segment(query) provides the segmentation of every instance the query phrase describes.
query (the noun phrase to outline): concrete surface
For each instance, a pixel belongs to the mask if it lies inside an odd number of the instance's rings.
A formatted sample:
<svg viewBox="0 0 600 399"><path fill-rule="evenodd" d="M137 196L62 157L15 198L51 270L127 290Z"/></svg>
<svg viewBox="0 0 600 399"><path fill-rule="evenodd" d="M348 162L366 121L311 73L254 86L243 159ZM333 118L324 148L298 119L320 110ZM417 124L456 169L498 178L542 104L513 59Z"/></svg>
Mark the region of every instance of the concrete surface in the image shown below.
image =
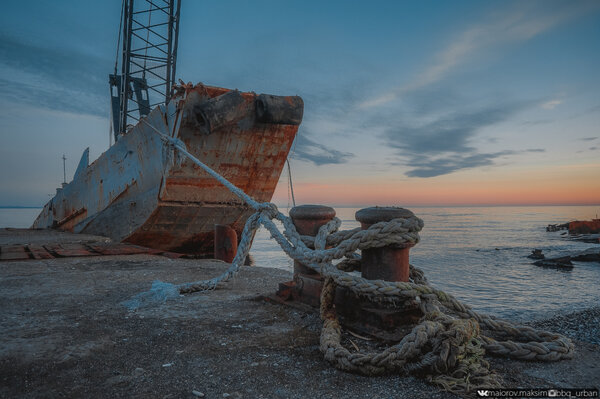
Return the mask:
<svg viewBox="0 0 600 399"><path fill-rule="evenodd" d="M176 297L163 303L151 303L136 310L130 310L121 303L141 292L148 291L155 279L177 284L216 276L229 265L213 260L172 259L150 255L131 255L0 262L0 398L21 398L95 397L193 398L201 392L206 398L443 398L452 396L414 377L386 376L376 378L359 376L334 369L323 358L318 348L321 324L316 311L303 311L267 301L263 298L274 293L279 283L291 279L288 271L245 266L235 279L215 291ZM600 380L600 347L579 342L576 359L555 363L530 363L490 358L492 365L503 377L508 387L597 387ZM18 244L35 240L79 240L83 237L62 233L33 231L19 236L0 231L0 244Z"/></svg>

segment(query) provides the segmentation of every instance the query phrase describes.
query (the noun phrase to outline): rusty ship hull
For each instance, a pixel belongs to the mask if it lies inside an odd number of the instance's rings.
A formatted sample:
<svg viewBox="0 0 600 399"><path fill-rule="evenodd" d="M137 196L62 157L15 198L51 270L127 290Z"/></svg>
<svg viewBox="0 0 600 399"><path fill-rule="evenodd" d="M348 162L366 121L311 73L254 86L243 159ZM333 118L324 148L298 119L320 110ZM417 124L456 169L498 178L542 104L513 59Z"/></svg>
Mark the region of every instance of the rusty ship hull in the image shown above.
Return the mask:
<svg viewBox="0 0 600 399"><path fill-rule="evenodd" d="M189 152L258 201L270 201L275 189L302 117L303 105L301 97L282 97L239 92L221 88L198 85L185 88L165 106L157 108L124 135L94 162L88 166L85 152L72 182L57 190L56 196L46 204L32 228L52 228L79 233L102 235L120 241L168 251L208 255L213 252L214 224L229 225L240 234L247 219L254 211L203 170L186 158L178 159L177 152L165 145L156 131L176 137L185 143Z"/></svg>

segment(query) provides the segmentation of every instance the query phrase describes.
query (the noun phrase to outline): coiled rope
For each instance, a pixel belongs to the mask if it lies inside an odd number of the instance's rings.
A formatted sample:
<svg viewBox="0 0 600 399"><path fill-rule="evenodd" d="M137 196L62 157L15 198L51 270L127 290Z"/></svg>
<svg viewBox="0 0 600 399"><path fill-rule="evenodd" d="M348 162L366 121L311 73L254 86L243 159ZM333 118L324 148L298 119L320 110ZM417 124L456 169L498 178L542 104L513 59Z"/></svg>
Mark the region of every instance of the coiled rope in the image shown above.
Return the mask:
<svg viewBox="0 0 600 399"><path fill-rule="evenodd" d="M421 375L442 388L455 393L466 393L478 388L499 386L500 380L490 369L488 362L483 359L484 353L524 360L555 361L573 357L574 346L571 340L561 335L514 324L475 311L449 294L435 288L428 283L423 272L410 265L410 282L391 282L380 280L368 280L348 272L359 268L360 258L356 251L396 244L418 243L423 221L416 216L377 223L364 230L338 231L342 221L335 218L320 228L316 237L300 236L290 218L281 213L274 204L258 202L192 155L181 140L164 133L143 120L172 150L184 155L226 187L235 195L256 211L246 222L236 255L230 267L222 274L214 278L175 286L182 294L215 289L219 283L226 282L237 274L249 252L253 235L260 225L264 226L287 255L321 274L325 279L321 297L320 313L323 324L320 340L320 349L327 360L340 369L368 375L377 375L391 372ZM399 342L378 353L352 352L341 344L342 330L334 305L336 286L347 288L357 295L375 301L387 303L392 307L410 300L418 303L424 315L419 323ZM273 221L278 219L285 229L281 233ZM336 266L334 260L341 260ZM496 339L489 334L502 338Z"/></svg>

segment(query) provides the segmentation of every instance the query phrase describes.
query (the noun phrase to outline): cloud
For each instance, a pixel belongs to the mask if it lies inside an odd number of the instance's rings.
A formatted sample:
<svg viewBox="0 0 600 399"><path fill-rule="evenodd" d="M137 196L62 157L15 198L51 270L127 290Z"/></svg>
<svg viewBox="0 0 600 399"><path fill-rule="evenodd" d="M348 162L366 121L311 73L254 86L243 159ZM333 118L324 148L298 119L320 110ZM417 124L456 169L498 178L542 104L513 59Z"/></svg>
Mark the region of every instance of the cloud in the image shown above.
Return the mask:
<svg viewBox="0 0 600 399"><path fill-rule="evenodd" d="M22 40L0 32L0 67L3 77L0 81L1 92L0 98L19 103L24 103L49 109L99 116L107 116L109 107L108 88L108 74L110 70L110 61L93 55L67 48L55 49L47 48L26 42Z"/></svg>
<svg viewBox="0 0 600 399"><path fill-rule="evenodd" d="M488 153L456 154L436 159L429 157L413 157L410 166L414 168L405 173L407 177L415 177L426 178L438 176L451 173L459 170L477 167L488 166L494 164L494 160L502 156L511 155L515 153L512 151L500 151L502 152Z"/></svg>
<svg viewBox="0 0 600 399"><path fill-rule="evenodd" d="M558 100L553 100L545 102L542 105L541 103L541 108L549 110L555 109L554 108L562 103L562 100L560 100L556 99Z"/></svg>
<svg viewBox="0 0 600 399"><path fill-rule="evenodd" d="M597 146L593 146L589 148L589 150L594 151L598 149L598 147Z"/></svg>
<svg viewBox="0 0 600 399"><path fill-rule="evenodd" d="M596 105L596 106L591 107L587 109L583 112L585 114L590 113L594 113L598 111L600 111L600 105Z"/></svg>
<svg viewBox="0 0 600 399"><path fill-rule="evenodd" d="M598 139L598 137L583 137L585 138L581 138L578 140L583 141L592 141Z"/></svg>
<svg viewBox="0 0 600 399"><path fill-rule="evenodd" d="M482 128L504 121L518 112L531 106L531 102L516 102L507 104L493 105L476 110L461 111L457 110L423 124L415 126L398 125L390 128L386 131L385 136L388 145L399 150L413 154L438 154L446 152L457 152L470 151L475 150L467 142Z"/></svg>
<svg viewBox="0 0 600 399"><path fill-rule="evenodd" d="M470 143L483 128L505 121L517 113L535 105L533 101L522 102L522 101L489 106L474 110L454 110L447 114L430 119L424 123L412 125L408 125L398 122L393 126L386 129L384 135L385 144L389 147L395 149L397 159L393 163L397 165L401 164L411 167L405 174L410 177L432 177L451 173L459 170L482 166L492 165L497 158L520 153L516 151L481 152ZM525 152L542 152L546 150L539 148L525 150Z"/></svg>
<svg viewBox="0 0 600 399"><path fill-rule="evenodd" d="M523 126L530 126L548 124L555 122L551 119L538 119L540 120L526 121L520 124Z"/></svg>
<svg viewBox="0 0 600 399"><path fill-rule="evenodd" d="M579 15L583 15L599 4L592 2L576 2L550 10L546 3L539 3L540 7L532 7L532 3L519 3L511 10L482 23L474 25L456 35L450 43L436 55L430 65L424 68L409 84L381 94L359 104L359 108L369 108L379 106L393 101L405 93L424 87L441 80L462 64L467 63L481 51L490 51L507 44L526 41L550 29ZM561 103L548 102L550 109Z"/></svg>
<svg viewBox="0 0 600 399"><path fill-rule="evenodd" d="M103 117L108 117L108 107L101 103L103 102L108 103L108 96L102 97L94 93L89 93L58 87L44 87L23 83L19 83L0 78L0 97L19 103L52 110L57 110L76 114Z"/></svg>
<svg viewBox="0 0 600 399"><path fill-rule="evenodd" d="M354 157L354 154L340 151L330 148L322 144L320 144L308 138L304 135L298 135L294 147L292 157L294 159L303 160L311 162L318 166L328 164L339 164L347 162L350 158Z"/></svg>
<svg viewBox="0 0 600 399"><path fill-rule="evenodd" d="M579 112L578 112L570 116L568 119L576 119L583 116L590 114L596 114L599 110L600 112L600 105L596 105Z"/></svg>

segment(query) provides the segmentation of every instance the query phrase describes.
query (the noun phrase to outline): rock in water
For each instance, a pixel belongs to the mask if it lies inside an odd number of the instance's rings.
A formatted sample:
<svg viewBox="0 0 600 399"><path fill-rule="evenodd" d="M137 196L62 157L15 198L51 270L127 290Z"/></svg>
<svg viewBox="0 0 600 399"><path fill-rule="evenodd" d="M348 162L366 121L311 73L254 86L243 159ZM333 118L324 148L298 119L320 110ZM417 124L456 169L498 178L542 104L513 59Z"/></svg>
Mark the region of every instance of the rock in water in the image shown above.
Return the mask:
<svg viewBox="0 0 600 399"><path fill-rule="evenodd" d="M527 257L531 259L545 259L545 256L540 249L535 249L531 252L533 253L527 256Z"/></svg>
<svg viewBox="0 0 600 399"><path fill-rule="evenodd" d="M573 267L570 256L563 257L550 259L545 259L539 260L533 263L535 265L544 267L548 267L568 269L572 269Z"/></svg>
<svg viewBox="0 0 600 399"><path fill-rule="evenodd" d="M587 262L600 262L600 250L594 248L590 248L590 249L585 250L575 254L571 256L572 260L576 261Z"/></svg>
<svg viewBox="0 0 600 399"><path fill-rule="evenodd" d="M570 222L568 226L569 234L589 234L600 233L600 219L593 219L590 221L574 221Z"/></svg>

